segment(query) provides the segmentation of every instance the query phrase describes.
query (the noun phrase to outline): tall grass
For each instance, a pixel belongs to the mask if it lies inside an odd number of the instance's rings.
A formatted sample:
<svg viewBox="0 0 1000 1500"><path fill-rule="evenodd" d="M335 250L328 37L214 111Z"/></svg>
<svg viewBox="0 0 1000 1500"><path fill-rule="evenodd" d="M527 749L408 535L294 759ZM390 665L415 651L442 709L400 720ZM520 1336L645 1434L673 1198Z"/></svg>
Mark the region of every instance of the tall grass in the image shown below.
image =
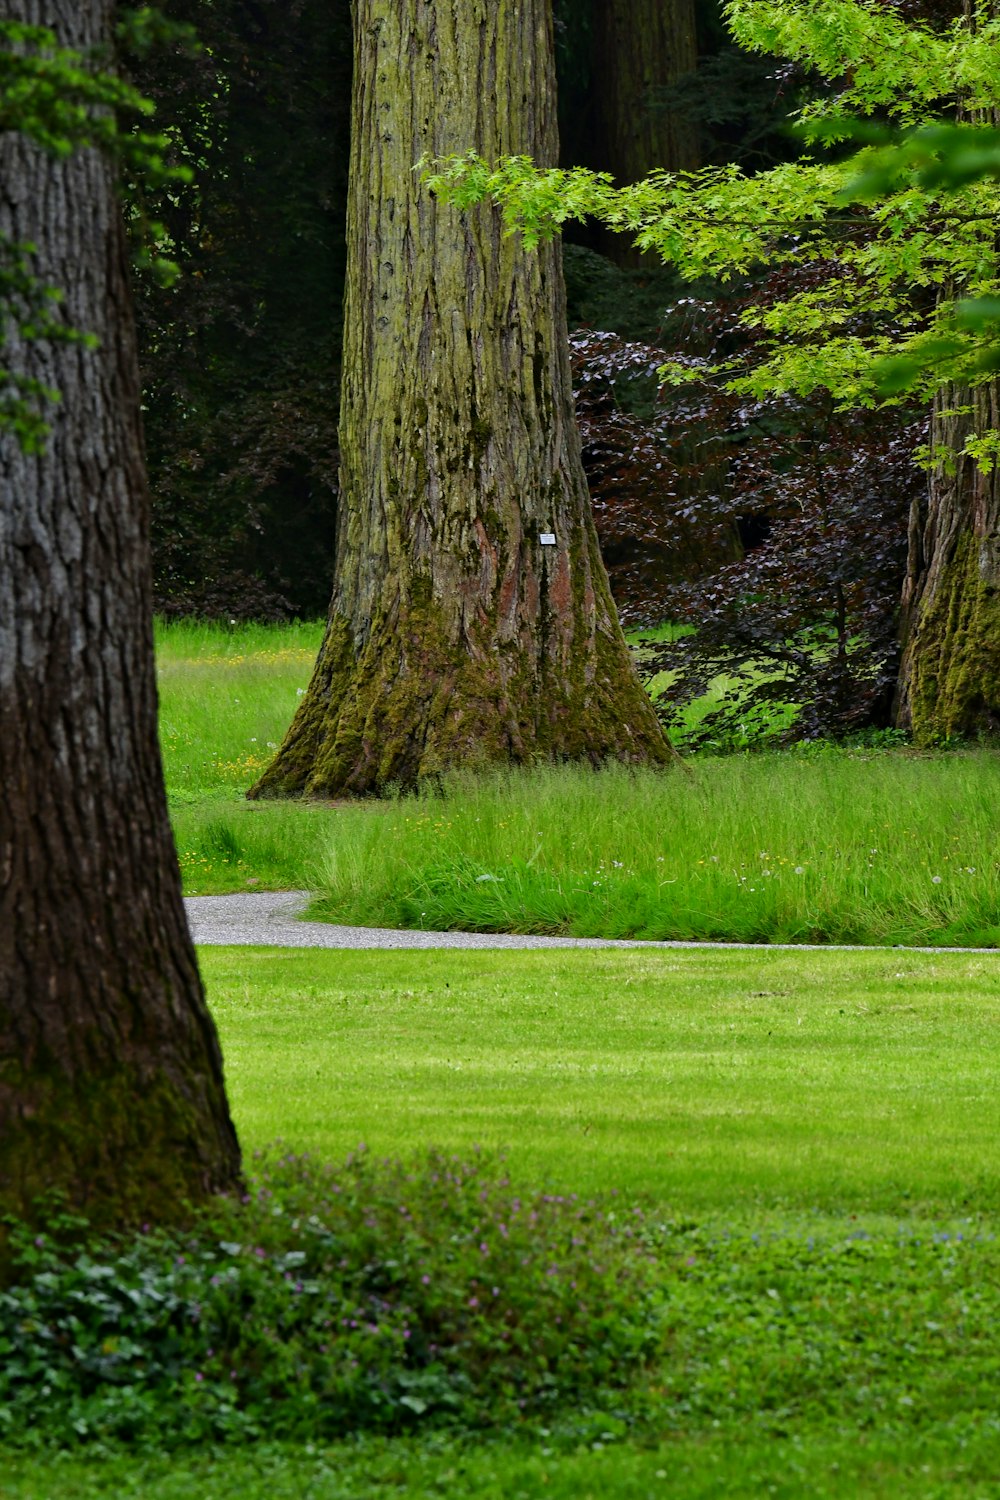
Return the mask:
<svg viewBox="0 0 1000 1500"><path fill-rule="evenodd" d="M169 794L175 805L214 795L241 795L268 763L287 728L309 676L322 635L322 624L246 625L228 627L214 622L184 621L157 624L156 641L160 707L160 738Z"/></svg>
<svg viewBox="0 0 1000 1500"><path fill-rule="evenodd" d="M752 942L822 942L996 945L1000 938L1000 756L980 751L936 756L818 754L695 759L687 769L659 773L565 767L447 779L437 792L397 801L377 813L358 807L331 824L316 915L364 924L658 939L707 939Z"/></svg>
<svg viewBox="0 0 1000 1500"><path fill-rule="evenodd" d="M322 622L237 626L186 620L157 624L156 639L160 710L160 737L172 820L186 893L203 894L255 888L310 888L318 882L326 834L323 809L307 804L247 804L244 793L267 764L284 735L309 678L323 632Z"/></svg>
<svg viewBox="0 0 1000 1500"><path fill-rule="evenodd" d="M187 893L302 887L318 891L315 914L334 920L379 925L663 939L997 945L1000 934L1000 755L986 750L930 755L820 751L690 759L686 770L650 773L563 767L452 778L419 796L335 807L312 803L247 803L244 794L280 742L306 684L322 634L322 624L228 627L183 622L158 629L162 746L175 831Z"/></svg>

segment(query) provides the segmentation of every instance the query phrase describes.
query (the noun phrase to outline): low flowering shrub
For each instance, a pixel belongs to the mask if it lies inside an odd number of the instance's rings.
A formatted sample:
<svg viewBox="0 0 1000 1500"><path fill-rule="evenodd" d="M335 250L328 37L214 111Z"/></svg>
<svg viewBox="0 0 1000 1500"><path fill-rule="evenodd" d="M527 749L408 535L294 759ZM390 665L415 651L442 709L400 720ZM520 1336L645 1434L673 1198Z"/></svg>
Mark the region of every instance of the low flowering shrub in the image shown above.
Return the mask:
<svg viewBox="0 0 1000 1500"><path fill-rule="evenodd" d="M392 1432L433 1420L477 1428L623 1386L663 1348L663 1292L655 1258L643 1244L641 1213L570 1195L520 1195L484 1161L430 1154L417 1165L374 1161L362 1147L338 1170L293 1154L262 1156L243 1202L219 1202L183 1233L154 1231L81 1247L73 1221L57 1220L45 1236L16 1230L16 1280L0 1293L0 1440L49 1446L90 1439L184 1443L232 1437L327 1438L362 1429Z"/></svg>

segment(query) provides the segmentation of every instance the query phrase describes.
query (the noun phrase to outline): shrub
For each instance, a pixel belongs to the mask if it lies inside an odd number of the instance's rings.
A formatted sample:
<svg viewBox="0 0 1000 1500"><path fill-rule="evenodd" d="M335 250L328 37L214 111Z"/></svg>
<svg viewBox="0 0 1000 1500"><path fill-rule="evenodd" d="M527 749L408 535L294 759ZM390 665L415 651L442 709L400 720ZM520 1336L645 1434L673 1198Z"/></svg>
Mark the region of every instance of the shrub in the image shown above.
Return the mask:
<svg viewBox="0 0 1000 1500"><path fill-rule="evenodd" d="M81 1247L59 1219L40 1237L18 1229L15 1282L0 1294L0 1434L6 1441L54 1445L84 1439L151 1440L161 1445L236 1437L328 1438L359 1429L394 1431L435 1420L476 1428L624 1384L660 1346L660 1298L649 1253L640 1249L641 1214L617 1218L606 1204L553 1194L520 1195L483 1165L432 1153L418 1165L373 1161L362 1148L337 1170L294 1155L260 1159L251 1188L241 1203L219 1202L183 1233L155 1231Z"/></svg>

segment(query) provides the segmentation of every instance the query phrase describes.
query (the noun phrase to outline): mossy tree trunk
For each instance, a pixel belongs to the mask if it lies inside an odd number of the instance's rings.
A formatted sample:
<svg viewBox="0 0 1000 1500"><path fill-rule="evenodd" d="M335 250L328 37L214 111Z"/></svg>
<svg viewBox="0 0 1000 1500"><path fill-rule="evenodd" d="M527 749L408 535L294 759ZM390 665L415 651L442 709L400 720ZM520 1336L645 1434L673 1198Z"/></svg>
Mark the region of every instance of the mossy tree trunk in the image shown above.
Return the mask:
<svg viewBox="0 0 1000 1500"><path fill-rule="evenodd" d="M932 414L932 449L938 460L930 472L927 493L915 502L910 517L908 563L902 603L902 656L896 704L897 721L922 744L1000 730L1000 471L983 472L963 450L969 438L1000 429L1000 383L994 381L972 390L948 387L937 396ZM979 1L963 0L962 9L968 26L974 30L984 13ZM1000 113L972 116L975 123L998 126ZM1000 0L992 0L988 10L994 18L1000 15Z"/></svg>
<svg viewBox="0 0 1000 1500"><path fill-rule="evenodd" d="M235 1184L240 1155L227 1108L217 1034L207 1011L184 914L157 744L146 492L126 251L112 164L91 150L57 161L12 131L0 136L0 234L39 247L32 269L43 283L65 289L69 324L97 335L100 345L8 346L12 366L62 392L45 451L27 456L9 432L0 435L0 1051L0 1213L30 1216L37 1196L55 1189L99 1224L168 1219L188 1200ZM80 0L74 5L17 0L5 12L12 20L56 26L62 43L81 51L110 41L112 0Z"/></svg>
<svg viewBox="0 0 1000 1500"><path fill-rule="evenodd" d="M356 0L355 70L341 430L342 476L336 576L328 627L311 683L278 756L250 795L371 793L390 783L408 786L451 767L565 758L663 762L669 752L623 641L594 532L572 404L559 248L528 254L502 233L497 212L484 206L464 218L423 191L413 165L419 156L474 148L488 159L520 151L551 164L557 154L550 0Z"/></svg>
<svg viewBox="0 0 1000 1500"><path fill-rule="evenodd" d="M947 389L936 398L932 422L934 448L941 457L930 474L927 492L911 509L908 564L903 597L903 650L897 698L897 722L923 744L1000 729L1000 472L984 473L961 451L968 436L1000 428L1000 387L994 381L974 391ZM950 415L961 407L972 408L968 415Z"/></svg>

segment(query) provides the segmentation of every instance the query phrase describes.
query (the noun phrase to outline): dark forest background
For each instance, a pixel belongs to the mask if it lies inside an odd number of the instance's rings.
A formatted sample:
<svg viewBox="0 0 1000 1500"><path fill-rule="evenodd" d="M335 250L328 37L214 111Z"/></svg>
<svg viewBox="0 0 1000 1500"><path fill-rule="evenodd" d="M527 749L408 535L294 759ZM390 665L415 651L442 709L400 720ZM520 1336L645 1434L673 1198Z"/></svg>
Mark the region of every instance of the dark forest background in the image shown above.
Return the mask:
<svg viewBox="0 0 1000 1500"><path fill-rule="evenodd" d="M170 0L165 13L196 30L200 48L171 45L130 64L194 181L132 206L151 221L182 274L168 291L140 277L139 312L146 395L145 422L153 496L156 606L160 614L269 619L324 614L331 584L337 499L337 422L351 75L349 0ZM924 420L920 412L838 413L829 398L746 400L705 382L661 392L655 372L667 357L740 353L752 365L755 342L738 318L747 301L780 300L823 266L773 271L751 283L690 285L619 241L584 230L568 237L564 252L578 413L599 534L620 614L628 627L670 620L693 632L662 647L654 664L674 669L674 706L696 694L716 672L745 673L755 696L799 703L798 736L888 724L897 663L896 618L906 551L906 520L915 486L925 482L910 458ZM562 159L622 175L729 162L759 170L795 153L786 122L813 82L787 66L741 52L728 42L715 0L673 0L637 48L608 26L614 8L588 0L556 0Z"/></svg>

